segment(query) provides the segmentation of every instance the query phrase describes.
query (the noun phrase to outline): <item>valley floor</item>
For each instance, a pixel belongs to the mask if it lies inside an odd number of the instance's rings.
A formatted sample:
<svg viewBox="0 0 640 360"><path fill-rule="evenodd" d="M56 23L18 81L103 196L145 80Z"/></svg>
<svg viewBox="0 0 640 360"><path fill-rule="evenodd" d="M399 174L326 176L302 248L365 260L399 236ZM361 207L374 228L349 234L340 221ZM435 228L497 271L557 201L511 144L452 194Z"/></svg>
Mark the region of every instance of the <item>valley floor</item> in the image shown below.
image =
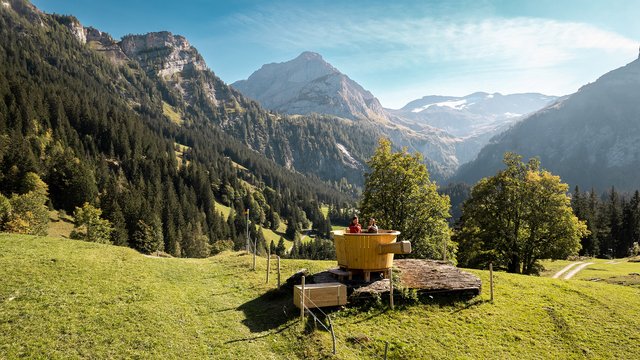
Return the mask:
<svg viewBox="0 0 640 360"><path fill-rule="evenodd" d="M145 257L130 249L63 239L0 234L0 358L183 358L256 359L323 358L331 356L331 336L323 330L312 331L313 323L303 334L289 293L269 291L275 287L275 275L265 284L266 260L259 259L257 272L250 271L251 257L240 253L224 253L208 259L154 259ZM387 341L389 359L451 358L474 359L604 358L631 359L640 354L640 288L578 279L610 264L596 264L588 267L567 280L496 273L496 297L492 304L488 299L488 274L484 271L471 271L482 278L486 294L472 299L425 299L420 303L398 302L395 311L388 310L385 298L377 306L340 309L331 314L337 337L337 359L381 358ZM283 279L303 267L315 272L336 265L330 261L282 260ZM624 272L640 272L640 263L626 263ZM555 264L558 270L569 263Z"/></svg>

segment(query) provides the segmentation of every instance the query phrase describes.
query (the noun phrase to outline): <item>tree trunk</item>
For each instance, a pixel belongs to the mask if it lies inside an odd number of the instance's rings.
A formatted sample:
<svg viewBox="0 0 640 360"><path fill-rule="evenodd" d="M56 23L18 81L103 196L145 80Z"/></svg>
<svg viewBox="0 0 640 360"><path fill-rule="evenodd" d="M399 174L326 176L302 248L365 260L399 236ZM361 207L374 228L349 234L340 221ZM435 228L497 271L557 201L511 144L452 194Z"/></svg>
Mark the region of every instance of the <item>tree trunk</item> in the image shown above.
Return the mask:
<svg viewBox="0 0 640 360"><path fill-rule="evenodd" d="M513 255L510 260L508 264L507 271L510 273L515 273L519 274L521 270L520 261L520 257L519 259L518 255Z"/></svg>

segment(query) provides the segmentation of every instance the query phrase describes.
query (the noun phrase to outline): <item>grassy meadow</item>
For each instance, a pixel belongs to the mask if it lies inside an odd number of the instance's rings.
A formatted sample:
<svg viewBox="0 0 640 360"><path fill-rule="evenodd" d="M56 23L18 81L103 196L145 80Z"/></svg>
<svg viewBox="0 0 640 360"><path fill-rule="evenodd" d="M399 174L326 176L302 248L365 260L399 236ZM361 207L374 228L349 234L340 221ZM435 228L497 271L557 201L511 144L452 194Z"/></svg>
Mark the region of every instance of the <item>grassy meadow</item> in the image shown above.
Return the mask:
<svg viewBox="0 0 640 360"><path fill-rule="evenodd" d="M629 259L598 259L591 258L580 260L584 263L592 263L573 276L572 280L582 280L594 282L602 282L626 286L631 286L640 289L640 262L630 262ZM559 270L575 261L562 260L564 261L544 261L545 270L541 275L551 277Z"/></svg>
<svg viewBox="0 0 640 360"><path fill-rule="evenodd" d="M308 323L304 332L297 318L299 311L291 305L291 291L275 292L275 272L265 284L266 259L259 258L256 272L248 270L252 259L243 253L228 252L206 259L155 258L144 256L131 249L58 238L0 234L0 358L154 358L277 359L302 358L317 359L331 357L331 336L324 330L313 330L313 323ZM330 315L335 326L337 341L337 359L381 358L387 341L389 359L541 359L599 359L606 358L631 359L640 354L640 288L598 281L565 280L495 273L495 302L488 301L488 272L471 270L482 278L485 289L482 295L469 299L427 297L418 302L397 299L395 311L388 309L385 297L372 305L334 309ZM317 271L336 265L331 261L282 260L283 279L301 268Z"/></svg>

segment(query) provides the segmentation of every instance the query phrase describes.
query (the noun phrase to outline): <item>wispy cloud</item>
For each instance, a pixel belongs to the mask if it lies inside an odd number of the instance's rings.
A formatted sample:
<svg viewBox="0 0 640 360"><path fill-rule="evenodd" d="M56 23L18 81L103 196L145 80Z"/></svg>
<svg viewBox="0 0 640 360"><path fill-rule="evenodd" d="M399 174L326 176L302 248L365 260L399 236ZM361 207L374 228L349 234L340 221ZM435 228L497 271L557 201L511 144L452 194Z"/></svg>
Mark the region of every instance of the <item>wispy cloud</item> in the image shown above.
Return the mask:
<svg viewBox="0 0 640 360"><path fill-rule="evenodd" d="M543 67L556 65L575 59L582 50L596 50L606 52L627 52L637 46L635 41L615 33L588 24L535 18L506 18L468 19L456 22L427 16L411 17L376 18L374 14L342 14L330 11L318 11L292 10L279 7L264 10L260 13L248 14L235 17L236 25L255 41L280 49L295 49L341 50L347 56L360 55L369 57L368 66L381 67L405 67L423 64L446 62L468 62L472 61L509 64L514 67Z"/></svg>
<svg viewBox="0 0 640 360"><path fill-rule="evenodd" d="M410 12L345 7L337 9L321 10L317 8L284 7L275 5L232 17L229 22L243 42L249 41L282 53L310 50L332 55L328 59L341 70L356 77L368 78L374 74L391 76L395 70L398 77L410 75L415 78L414 84L427 81L436 74L442 79L448 75L459 80L466 74L472 84L480 84L494 76L513 76L518 72L528 71L530 74L518 74L518 78L529 81L537 79L542 80L546 70L548 84L571 83L571 89L578 80L557 78L561 67L567 67L588 57L593 59L612 58L626 58L637 49L637 42L617 33L582 22L566 22L550 19L526 17L505 18L483 14L465 16L426 10ZM367 86L376 94L389 93L391 86L379 86L374 82ZM495 79L513 83L514 79ZM404 93L409 90L396 88Z"/></svg>

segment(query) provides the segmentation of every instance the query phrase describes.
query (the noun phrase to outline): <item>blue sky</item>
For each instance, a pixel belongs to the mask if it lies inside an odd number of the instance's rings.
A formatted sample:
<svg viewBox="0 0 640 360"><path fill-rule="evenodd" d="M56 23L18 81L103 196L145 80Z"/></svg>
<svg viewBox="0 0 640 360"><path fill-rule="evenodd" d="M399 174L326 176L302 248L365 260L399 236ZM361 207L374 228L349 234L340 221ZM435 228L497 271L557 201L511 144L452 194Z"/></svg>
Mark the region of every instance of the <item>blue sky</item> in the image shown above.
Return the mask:
<svg viewBox="0 0 640 360"><path fill-rule="evenodd" d="M637 59L640 42L640 1L539 0L523 1L512 0L392 1L251 1L245 0L207 1L203 0L163 1L116 0L102 1L70 0L34 0L34 4L44 11L75 15L83 24L108 32L117 39L124 35L164 30L183 35L201 52L211 69L227 83L246 78L265 63L286 61L307 50L321 53L326 60L376 95L385 107L398 108L412 100L427 95L464 95L478 91L510 93L519 92L540 92L551 95L569 94L608 71Z"/></svg>

